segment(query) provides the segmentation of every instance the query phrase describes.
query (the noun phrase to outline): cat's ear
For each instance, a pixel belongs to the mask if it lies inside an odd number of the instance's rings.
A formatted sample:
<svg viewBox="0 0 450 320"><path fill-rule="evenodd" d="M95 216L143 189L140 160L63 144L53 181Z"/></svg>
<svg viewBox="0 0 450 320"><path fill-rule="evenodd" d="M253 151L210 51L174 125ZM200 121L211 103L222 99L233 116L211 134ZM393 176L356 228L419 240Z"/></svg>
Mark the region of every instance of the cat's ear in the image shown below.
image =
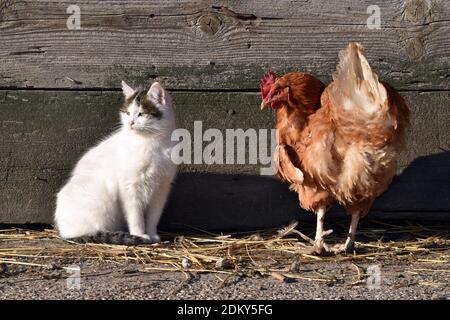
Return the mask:
<svg viewBox="0 0 450 320"><path fill-rule="evenodd" d="M122 80L121 84L122 86L122 90L124 95L126 99L130 98L135 92L131 87Z"/></svg>
<svg viewBox="0 0 450 320"><path fill-rule="evenodd" d="M154 82L150 88L147 94L159 103L164 105L166 102L166 94L164 89L159 82Z"/></svg>

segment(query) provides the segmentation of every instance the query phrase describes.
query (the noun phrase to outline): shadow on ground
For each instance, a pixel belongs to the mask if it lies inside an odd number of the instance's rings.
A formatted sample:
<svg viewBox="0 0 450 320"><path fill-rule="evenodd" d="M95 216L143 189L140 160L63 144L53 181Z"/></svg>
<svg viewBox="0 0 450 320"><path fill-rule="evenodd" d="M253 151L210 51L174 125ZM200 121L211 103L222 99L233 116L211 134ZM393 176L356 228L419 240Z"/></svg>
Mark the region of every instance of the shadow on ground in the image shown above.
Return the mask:
<svg viewBox="0 0 450 320"><path fill-rule="evenodd" d="M278 181L275 177L240 175L227 175L203 173L180 173L177 178L176 183L160 225L163 230L183 230L196 228L204 230L229 231L241 231L262 229L280 226L294 220L310 222L314 219L314 215L299 208L297 194L289 191L287 185ZM450 220L450 151L438 154L416 158L401 174L396 177L388 191L375 201L370 218L395 219ZM337 206L331 210L329 216L346 218L344 212Z"/></svg>

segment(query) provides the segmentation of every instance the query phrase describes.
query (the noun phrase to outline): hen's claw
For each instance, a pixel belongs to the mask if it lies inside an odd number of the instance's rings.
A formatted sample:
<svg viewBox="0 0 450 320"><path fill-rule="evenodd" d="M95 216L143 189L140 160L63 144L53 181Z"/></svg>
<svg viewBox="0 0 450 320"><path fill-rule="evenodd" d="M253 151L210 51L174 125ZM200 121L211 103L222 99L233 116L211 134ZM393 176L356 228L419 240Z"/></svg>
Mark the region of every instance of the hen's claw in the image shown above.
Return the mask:
<svg viewBox="0 0 450 320"><path fill-rule="evenodd" d="M344 253L348 254L352 254L354 251L354 244L353 242L342 244L338 244L331 246L326 243L323 239L320 239L315 241L314 245L308 249L308 253L310 254L321 255L336 255Z"/></svg>
<svg viewBox="0 0 450 320"><path fill-rule="evenodd" d="M333 231L332 229L320 232L320 234L316 235L316 240L315 238L314 245L309 249L309 253L312 254L322 255L331 252L331 249L327 243L325 242L324 237L332 233Z"/></svg>
<svg viewBox="0 0 450 320"><path fill-rule="evenodd" d="M330 246L325 242L324 237L331 234L334 231L331 229L324 231L317 235L315 240L313 246L308 249L308 254L323 255L335 255L343 253L354 253L354 241L349 238L347 240L344 244L338 244Z"/></svg>
<svg viewBox="0 0 450 320"><path fill-rule="evenodd" d="M315 240L314 245L309 249L309 253L312 254L322 255L328 252L329 252L330 249L323 239L317 239L319 240Z"/></svg>
<svg viewBox="0 0 450 320"><path fill-rule="evenodd" d="M334 245L331 249L331 252L335 254L345 253L350 254L352 254L353 253L355 249L354 245L354 241L348 240L343 244Z"/></svg>
<svg viewBox="0 0 450 320"><path fill-rule="evenodd" d="M321 207L318 211L317 214L316 235L315 240L313 245L308 252L312 254L316 254L320 255L327 254L354 253L354 247L355 235L358 223L360 217L359 214L352 214L352 217L348 235L346 240L344 244L337 245L331 246L327 245L324 240L324 236L331 234L334 230L324 230L324 222L325 208Z"/></svg>

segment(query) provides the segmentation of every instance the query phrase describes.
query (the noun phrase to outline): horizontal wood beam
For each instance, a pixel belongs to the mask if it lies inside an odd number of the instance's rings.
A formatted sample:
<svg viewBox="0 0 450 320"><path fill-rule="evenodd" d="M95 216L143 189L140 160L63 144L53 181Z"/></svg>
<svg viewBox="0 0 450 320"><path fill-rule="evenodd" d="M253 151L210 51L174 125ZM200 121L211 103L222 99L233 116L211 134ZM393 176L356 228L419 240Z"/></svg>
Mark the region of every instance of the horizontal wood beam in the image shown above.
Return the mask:
<svg viewBox="0 0 450 320"><path fill-rule="evenodd" d="M339 51L350 41L359 41L365 46L368 59L383 80L390 82L395 88L407 90L446 90L450 88L450 2L446 0L390 0L379 2L382 29L369 29L367 8L374 4L372 0L286 1L160 1L77 1L81 16L81 30L68 30L66 23L70 15L65 12L74 1L3 1L6 5L0 12L0 88L118 88L121 78L137 83L148 83L156 79L171 89L257 89L262 75L269 69L280 73L299 69L313 74L328 82L336 66Z"/></svg>

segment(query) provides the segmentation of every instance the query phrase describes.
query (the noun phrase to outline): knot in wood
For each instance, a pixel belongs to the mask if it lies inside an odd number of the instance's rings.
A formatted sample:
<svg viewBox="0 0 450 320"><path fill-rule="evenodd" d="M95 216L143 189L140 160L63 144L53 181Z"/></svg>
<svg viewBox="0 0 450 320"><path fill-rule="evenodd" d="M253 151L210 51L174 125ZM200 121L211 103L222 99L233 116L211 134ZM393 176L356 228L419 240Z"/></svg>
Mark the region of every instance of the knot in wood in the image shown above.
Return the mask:
<svg viewBox="0 0 450 320"><path fill-rule="evenodd" d="M430 17L431 13L431 0L406 0L404 8L404 16L407 21L412 22L424 22Z"/></svg>
<svg viewBox="0 0 450 320"><path fill-rule="evenodd" d="M196 24L198 30L199 30L204 34L211 36L215 35L219 30L222 23L218 16L214 14L207 14L199 17Z"/></svg>
<svg viewBox="0 0 450 320"><path fill-rule="evenodd" d="M424 47L422 41L418 38L412 38L406 41L405 50L407 54L411 59L416 60L420 60L423 56L425 53Z"/></svg>
<svg viewBox="0 0 450 320"><path fill-rule="evenodd" d="M1 19L5 17L8 10L11 7L16 3L14 3L15 1L13 0L0 0L0 22L3 20Z"/></svg>

